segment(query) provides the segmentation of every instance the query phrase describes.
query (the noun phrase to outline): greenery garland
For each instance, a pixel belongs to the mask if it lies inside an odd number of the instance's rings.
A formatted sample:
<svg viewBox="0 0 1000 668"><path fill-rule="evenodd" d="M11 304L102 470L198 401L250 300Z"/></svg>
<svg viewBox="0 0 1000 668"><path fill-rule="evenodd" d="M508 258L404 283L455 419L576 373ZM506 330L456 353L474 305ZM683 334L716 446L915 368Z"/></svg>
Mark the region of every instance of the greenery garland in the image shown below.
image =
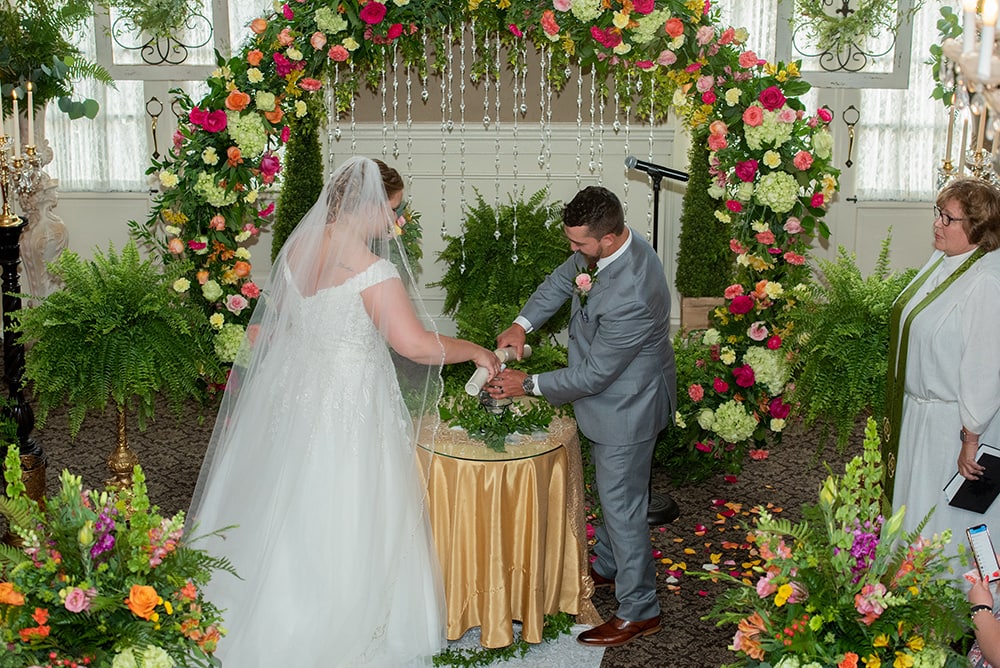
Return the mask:
<svg viewBox="0 0 1000 668"><path fill-rule="evenodd" d="M154 38L167 38L177 32L191 16L202 9L202 0L99 0L99 4L109 9L114 8L124 20L137 30Z"/></svg>
<svg viewBox="0 0 1000 668"><path fill-rule="evenodd" d="M460 649L448 649L433 657L433 663L434 667L451 666L456 666L464 668L472 668L488 666L500 661L507 661L513 658L523 658L530 649L529 643L519 636L512 644L502 648ZM544 641L549 642L555 640L561 635L570 633L574 622L573 616L563 612L552 615L545 615L542 636Z"/></svg>
<svg viewBox="0 0 1000 668"><path fill-rule="evenodd" d="M859 0L851 11L845 16L827 13L828 0L794 0L794 12L791 21L794 29L805 28L820 49L827 50L839 49L841 45L856 44L867 38L876 38L885 30L895 32L904 19L908 20L923 4L924 0L916 0L904 16L899 16L898 0Z"/></svg>

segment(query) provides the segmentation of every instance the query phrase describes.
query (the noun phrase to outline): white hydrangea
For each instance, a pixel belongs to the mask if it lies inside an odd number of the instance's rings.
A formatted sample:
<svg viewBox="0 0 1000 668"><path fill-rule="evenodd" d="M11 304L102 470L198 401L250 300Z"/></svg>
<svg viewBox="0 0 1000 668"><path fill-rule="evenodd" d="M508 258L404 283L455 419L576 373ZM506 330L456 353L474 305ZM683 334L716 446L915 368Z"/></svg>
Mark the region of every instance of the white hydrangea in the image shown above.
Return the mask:
<svg viewBox="0 0 1000 668"><path fill-rule="evenodd" d="M790 366L784 353L779 350L773 350L760 346L754 346L749 348L743 356L743 362L751 366L754 372L756 382L765 385L772 396L776 396L782 393L790 377Z"/></svg>
<svg viewBox="0 0 1000 668"><path fill-rule="evenodd" d="M785 213L791 210L797 201L798 193L798 183L792 175L786 172L777 171L768 173L761 178L755 196L759 203L770 208L776 213Z"/></svg>

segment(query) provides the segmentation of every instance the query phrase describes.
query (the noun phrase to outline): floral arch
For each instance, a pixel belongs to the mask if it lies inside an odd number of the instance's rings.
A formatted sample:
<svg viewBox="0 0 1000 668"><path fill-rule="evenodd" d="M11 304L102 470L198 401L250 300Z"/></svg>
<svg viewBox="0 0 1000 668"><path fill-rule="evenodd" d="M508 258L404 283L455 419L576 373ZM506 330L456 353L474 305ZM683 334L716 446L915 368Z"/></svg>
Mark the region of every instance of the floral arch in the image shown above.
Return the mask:
<svg viewBox="0 0 1000 668"><path fill-rule="evenodd" d="M147 222L132 229L159 249L166 262L189 258L196 264L189 281L176 286L202 302L217 338L216 350L223 360L232 360L260 288L251 279L251 255L245 245L272 217L274 204L262 207L257 198L284 170L278 152L296 124L323 111L322 94L332 90L331 114L345 112L362 86L376 87L387 68L413 68L422 75L442 68L455 35L466 25L481 48L469 68L471 78L499 77L501 68L521 68L528 47L547 59L552 86L562 86L576 67L602 80L601 95L624 92L633 107L646 110L649 123L661 122L670 111L678 115L694 141L709 148L710 194L717 203L714 217L732 226L740 280L727 290L727 305L716 314L720 339L709 344L724 376L690 388L679 413L699 451L718 453L781 431L788 408L782 399L788 381L789 325L783 315L794 300L794 286L806 277L805 257L810 237L827 233L821 217L837 186L837 170L831 166L830 116L824 109L808 115L798 97L811 87L799 77L797 64L767 63L745 48L746 31L720 25L710 0L395 0L289 0L250 24L251 32L238 54L219 61L203 99L185 101L185 116L167 158L150 166L163 187Z"/></svg>

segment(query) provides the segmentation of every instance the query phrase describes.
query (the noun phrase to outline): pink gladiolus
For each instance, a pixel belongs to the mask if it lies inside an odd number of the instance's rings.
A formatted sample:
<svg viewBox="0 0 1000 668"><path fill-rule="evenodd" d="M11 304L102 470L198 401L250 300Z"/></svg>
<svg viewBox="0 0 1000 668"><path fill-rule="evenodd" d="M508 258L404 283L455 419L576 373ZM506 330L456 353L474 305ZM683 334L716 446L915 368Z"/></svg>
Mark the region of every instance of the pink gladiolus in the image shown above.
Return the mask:
<svg viewBox="0 0 1000 668"><path fill-rule="evenodd" d="M768 330L765 324L761 321L756 321L750 325L747 331L747 335L754 341L763 341L768 335Z"/></svg>
<svg viewBox="0 0 1000 668"><path fill-rule="evenodd" d="M386 5L373 0L362 7L359 16L362 21L369 25L377 25L385 18L387 11Z"/></svg>
<svg viewBox="0 0 1000 668"><path fill-rule="evenodd" d="M207 248L207 243L195 240L190 240L186 243L188 248L193 251L198 251L203 250Z"/></svg>
<svg viewBox="0 0 1000 668"><path fill-rule="evenodd" d="M593 539L595 536L595 529L591 523L586 523L586 533L588 539Z"/></svg>
<svg viewBox="0 0 1000 668"><path fill-rule="evenodd" d="M640 69L646 71L653 69L657 65L653 61L645 60L640 60L635 62L635 66Z"/></svg>
<svg viewBox="0 0 1000 668"><path fill-rule="evenodd" d="M768 597L777 591L778 587L772 582L773 574L772 572L768 572L767 574L759 579L756 584L756 591L759 597L763 599Z"/></svg>
<svg viewBox="0 0 1000 668"><path fill-rule="evenodd" d="M784 231L789 234L796 234L800 233L804 230L801 225L801 221L795 217L789 217L786 221L783 226Z"/></svg>
<svg viewBox="0 0 1000 668"><path fill-rule="evenodd" d="M259 229L252 223L248 222L243 225L243 230L249 232L252 236L256 236L259 232Z"/></svg>
<svg viewBox="0 0 1000 668"><path fill-rule="evenodd" d="M754 301L752 297L745 295L741 295L733 298L728 307L730 312L735 315L747 314L753 307Z"/></svg>
<svg viewBox="0 0 1000 668"><path fill-rule="evenodd" d="M341 45L334 45L329 50L327 54L328 58L336 62L344 62L350 57L350 53L346 48Z"/></svg>
<svg viewBox="0 0 1000 668"><path fill-rule="evenodd" d="M735 200L730 199L725 202L726 207L733 213L737 213L741 212L743 207L741 203Z"/></svg>
<svg viewBox="0 0 1000 668"><path fill-rule="evenodd" d="M767 341L767 348L773 350L779 349L782 343L782 340L780 336L775 335L770 337Z"/></svg>
<svg viewBox="0 0 1000 668"><path fill-rule="evenodd" d="M775 243L775 238L774 233L770 230L766 230L756 234L755 239L761 244L766 245L770 245Z"/></svg>
<svg viewBox="0 0 1000 668"><path fill-rule="evenodd" d="M514 24L509 24L508 29L510 33L519 38L523 37L523 32Z"/></svg>
<svg viewBox="0 0 1000 668"><path fill-rule="evenodd" d="M763 110L760 106L754 105L750 105L744 112L742 117L745 124L751 127L759 127L763 122Z"/></svg>
<svg viewBox="0 0 1000 668"><path fill-rule="evenodd" d="M725 381L718 377L713 378L713 387L716 392L722 394L728 392L729 388L729 384Z"/></svg>
<svg viewBox="0 0 1000 668"><path fill-rule="evenodd" d="M744 287L740 284L733 284L724 289L724 297L727 299L732 299L737 296L744 294Z"/></svg>
<svg viewBox="0 0 1000 668"><path fill-rule="evenodd" d="M317 91L322 87L322 83L318 80L314 78L306 77L299 80L298 85L303 89L309 91Z"/></svg>
<svg viewBox="0 0 1000 668"><path fill-rule="evenodd" d="M703 387L699 384L692 384L688 389L688 395L693 401L698 402L702 400L704 396L704 391Z"/></svg>
<svg viewBox="0 0 1000 668"><path fill-rule="evenodd" d="M758 161L751 159L737 163L735 170L737 177L744 182L752 182L755 178L758 168Z"/></svg>
<svg viewBox="0 0 1000 668"><path fill-rule="evenodd" d="M176 149L180 149L185 139L183 133L179 130L175 130L172 136L172 143Z"/></svg>
<svg viewBox="0 0 1000 668"><path fill-rule="evenodd" d="M601 29L596 26L591 26L590 32L593 39L605 47L611 49L619 45L622 41L621 35L617 31L610 29Z"/></svg>
<svg viewBox="0 0 1000 668"><path fill-rule="evenodd" d="M711 446L707 444L700 442L695 442L695 448L700 451L707 453L711 452Z"/></svg>
<svg viewBox="0 0 1000 668"><path fill-rule="evenodd" d="M253 281L248 281L241 286L240 291L242 295L248 299L254 299L259 297L260 293L259 287Z"/></svg>
<svg viewBox="0 0 1000 668"><path fill-rule="evenodd" d="M745 364L738 367L734 368L732 372L738 387L748 388L753 386L755 382L755 375L753 369L748 365Z"/></svg>
<svg viewBox="0 0 1000 668"><path fill-rule="evenodd" d="M704 46L713 40L715 35L713 26L702 25L696 32L696 41L700 46Z"/></svg>
<svg viewBox="0 0 1000 668"><path fill-rule="evenodd" d="M203 127L205 131L214 133L222 131L226 129L228 123L228 119L225 111L220 109L208 113L204 122Z"/></svg>
<svg viewBox="0 0 1000 668"><path fill-rule="evenodd" d="M784 254L783 258L788 264L797 265L803 265L805 262L805 257L791 251L789 251Z"/></svg>
<svg viewBox="0 0 1000 668"><path fill-rule="evenodd" d="M737 254L745 254L747 249L742 246L737 239L730 239L729 246L731 251Z"/></svg>
<svg viewBox="0 0 1000 668"><path fill-rule="evenodd" d="M769 111L773 111L782 107L786 103L786 98L780 88L776 86L771 86L762 90L758 98L763 108Z"/></svg>
<svg viewBox="0 0 1000 668"><path fill-rule="evenodd" d="M702 68L702 63L694 62L685 67L685 72L693 74L697 72Z"/></svg>
<svg viewBox="0 0 1000 668"><path fill-rule="evenodd" d="M327 42L327 38L325 34L320 31L315 31L310 37L310 45L316 50L321 50L325 46Z"/></svg>
<svg viewBox="0 0 1000 668"><path fill-rule="evenodd" d="M290 127L286 125L282 128L280 136L280 140L282 144L286 144L289 140L290 136Z"/></svg>
<svg viewBox="0 0 1000 668"><path fill-rule="evenodd" d="M759 461L769 458L769 451L765 449L750 449L748 453L751 459ZM791 595L789 598L789 602L793 602ZM792 589L794 590L794 584Z"/></svg>
<svg viewBox="0 0 1000 668"><path fill-rule="evenodd" d="M747 50L739 55L738 62L741 68L748 69L757 65L758 59L757 55L752 51Z"/></svg>
<svg viewBox="0 0 1000 668"><path fill-rule="evenodd" d="M793 158L793 165L798 169L803 171L807 170L812 166L813 160L813 156L808 152L804 150L800 150Z"/></svg>

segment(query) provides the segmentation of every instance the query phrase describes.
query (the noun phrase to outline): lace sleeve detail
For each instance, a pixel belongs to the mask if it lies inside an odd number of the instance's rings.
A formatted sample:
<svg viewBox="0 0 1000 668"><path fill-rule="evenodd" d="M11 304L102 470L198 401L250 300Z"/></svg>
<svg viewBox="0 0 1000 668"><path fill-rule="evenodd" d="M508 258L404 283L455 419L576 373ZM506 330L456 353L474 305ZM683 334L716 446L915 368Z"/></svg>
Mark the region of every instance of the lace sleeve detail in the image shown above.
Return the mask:
<svg viewBox="0 0 1000 668"><path fill-rule="evenodd" d="M392 262L384 259L379 259L367 268L363 273L358 276L358 290L360 291L389 279L400 277L398 270Z"/></svg>

